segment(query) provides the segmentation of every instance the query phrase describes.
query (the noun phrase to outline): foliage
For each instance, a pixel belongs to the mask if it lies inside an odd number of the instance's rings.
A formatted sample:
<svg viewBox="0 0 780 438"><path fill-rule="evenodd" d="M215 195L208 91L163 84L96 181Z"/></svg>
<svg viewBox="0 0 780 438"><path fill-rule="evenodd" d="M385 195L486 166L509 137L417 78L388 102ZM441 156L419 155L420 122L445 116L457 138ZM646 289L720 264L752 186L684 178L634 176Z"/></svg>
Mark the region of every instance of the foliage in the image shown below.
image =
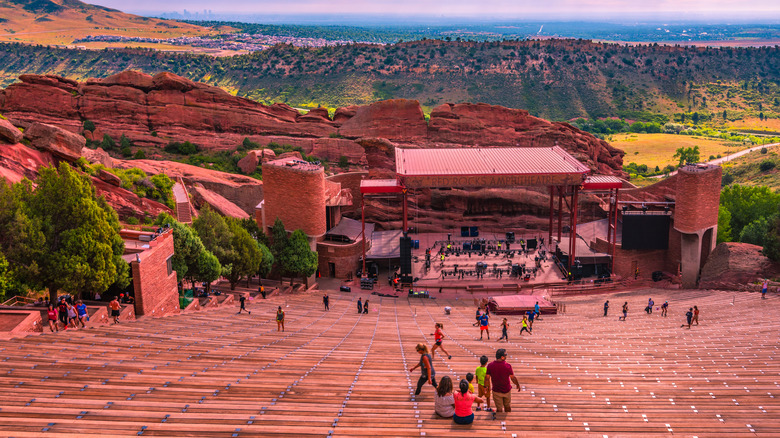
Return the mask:
<svg viewBox="0 0 780 438"><path fill-rule="evenodd" d="M174 254L172 260L173 269L177 272L177 279L180 283L184 278L194 279L200 272L200 263L205 253L208 253L199 236L188 226L177 221L170 215L166 213L162 213L155 219L155 225L163 226L166 225L171 227L173 231L174 247Z"/></svg>
<svg viewBox="0 0 780 438"><path fill-rule="evenodd" d="M754 245L765 246L766 240L769 234L770 228L775 219L774 217L770 218L761 217L753 221L744 227L741 232L739 238L740 242L754 244Z"/></svg>
<svg viewBox="0 0 780 438"><path fill-rule="evenodd" d="M731 214L727 208L720 204L718 213L717 232L717 243L728 242L732 240L731 233Z"/></svg>
<svg viewBox="0 0 780 438"><path fill-rule="evenodd" d="M208 285L206 291L210 291L210 283L218 279L222 272L222 267L216 256L212 252L205 250L198 255L195 273L194 273L193 277L195 281L204 282Z"/></svg>
<svg viewBox="0 0 780 438"><path fill-rule="evenodd" d="M119 234L120 225L116 214L102 197L98 199L89 177L78 173L64 162L58 167L41 167L34 191L30 181L25 180L6 190L4 184L0 185L5 193L0 196L11 208L12 219L0 229L0 242L4 243L3 251L21 280L35 288L47 288L53 301L60 288L77 295L88 292L103 292L114 283L123 288L129 283L127 263L122 260L124 244Z"/></svg>
<svg viewBox="0 0 780 438"><path fill-rule="evenodd" d="M349 160L347 156L341 155L339 158L338 165L340 168L345 169L345 170L349 168Z"/></svg>
<svg viewBox="0 0 780 438"><path fill-rule="evenodd" d="M682 147L677 149L675 155L672 157L678 159L678 167L684 164L689 163L697 163L700 159L700 153L698 145L693 147L687 147L689 148Z"/></svg>
<svg viewBox="0 0 780 438"><path fill-rule="evenodd" d="M721 192L720 205L726 208L731 213L731 222L732 236L741 236L742 231L745 226L754 221L762 218L767 219L777 214L780 203L780 194L771 191L768 187L762 186L747 186L736 184L724 187Z"/></svg>
<svg viewBox="0 0 780 438"><path fill-rule="evenodd" d="M271 246L270 248L275 260L278 262L281 260L282 254L288 242L288 235L283 223L280 218L277 217L271 231Z"/></svg>
<svg viewBox="0 0 780 438"><path fill-rule="evenodd" d="M176 206L173 196L172 188L175 183L171 178L164 174L157 174L150 177L142 170L137 168L120 169L116 168L110 168L105 170L119 177L121 181L121 187L131 191L140 197L155 200L167 206L172 209Z"/></svg>
<svg viewBox="0 0 780 438"><path fill-rule="evenodd" d="M761 172L766 172L775 168L776 165L774 161L768 160L764 160L759 164L759 168Z"/></svg>
<svg viewBox="0 0 780 438"><path fill-rule="evenodd" d="M258 273L259 277L267 277L270 273L274 265L275 261L274 256L266 244L258 243L262 254L261 258L261 262L259 266Z"/></svg>
<svg viewBox="0 0 780 438"><path fill-rule="evenodd" d="M283 271L291 274L291 285L294 276L299 276L305 279L315 273L318 265L318 256L316 252L311 250L308 239L301 229L294 231L290 236L285 247L282 252L279 262Z"/></svg>
<svg viewBox="0 0 780 438"><path fill-rule="evenodd" d="M234 218L227 218L226 221L231 233L231 252L232 258L230 261L231 270L226 276L231 285L232 290L235 286L242 277L255 275L259 270L261 264L262 252L258 244L242 226L239 220Z"/></svg>
<svg viewBox="0 0 780 438"><path fill-rule="evenodd" d="M166 145L164 151L169 153L181 155L191 155L201 151L199 146L188 141L183 142L171 142Z"/></svg>
<svg viewBox="0 0 780 438"><path fill-rule="evenodd" d="M95 123L89 120L85 120L82 125L83 126L83 130L86 131L92 132L95 131L96 128Z"/></svg>

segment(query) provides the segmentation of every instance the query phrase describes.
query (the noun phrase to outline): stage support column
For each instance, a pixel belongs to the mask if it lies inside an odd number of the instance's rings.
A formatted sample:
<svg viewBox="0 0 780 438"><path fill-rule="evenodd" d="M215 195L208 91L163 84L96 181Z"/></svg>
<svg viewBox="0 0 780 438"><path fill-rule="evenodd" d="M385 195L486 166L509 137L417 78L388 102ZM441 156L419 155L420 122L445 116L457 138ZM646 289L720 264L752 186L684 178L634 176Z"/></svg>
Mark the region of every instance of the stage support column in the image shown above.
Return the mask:
<svg viewBox="0 0 780 438"><path fill-rule="evenodd" d="M361 215L362 235L363 239L362 246L362 274L365 275L366 271L366 246L365 223L365 215L364 202L364 198L365 197L361 196Z"/></svg>
<svg viewBox="0 0 780 438"><path fill-rule="evenodd" d="M558 219L557 238L559 244L561 242L562 234L562 222L563 202L563 198L562 187L558 186Z"/></svg>
<svg viewBox="0 0 780 438"><path fill-rule="evenodd" d="M573 266L576 255L576 232L577 224L578 202L578 196L579 186L573 186L572 189L573 189L570 208L570 228L569 245L570 249L569 254L570 256L568 262L569 270L571 273L571 267Z"/></svg>
<svg viewBox="0 0 780 438"><path fill-rule="evenodd" d="M614 269L614 260L616 252L617 219L618 213L619 189L614 189L614 195L610 197L612 203L610 206L610 219L608 232L610 260L610 273L612 273Z"/></svg>
<svg viewBox="0 0 780 438"><path fill-rule="evenodd" d="M554 186L549 186L549 196L550 200L549 211L549 231L548 244L548 248L551 248L553 234L554 212Z"/></svg>

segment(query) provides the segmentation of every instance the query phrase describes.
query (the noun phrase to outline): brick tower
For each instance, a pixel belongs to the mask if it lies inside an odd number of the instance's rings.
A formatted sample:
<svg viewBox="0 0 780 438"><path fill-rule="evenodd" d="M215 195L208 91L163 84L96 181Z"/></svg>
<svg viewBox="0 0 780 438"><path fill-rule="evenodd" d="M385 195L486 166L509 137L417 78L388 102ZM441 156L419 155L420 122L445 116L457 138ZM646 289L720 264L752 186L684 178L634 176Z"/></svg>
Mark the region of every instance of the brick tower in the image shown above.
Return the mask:
<svg viewBox="0 0 780 438"><path fill-rule="evenodd" d="M678 169L675 208L674 227L681 235L681 270L683 287L690 288L696 287L701 268L716 244L717 226L722 170L721 166L704 164L689 164Z"/></svg>

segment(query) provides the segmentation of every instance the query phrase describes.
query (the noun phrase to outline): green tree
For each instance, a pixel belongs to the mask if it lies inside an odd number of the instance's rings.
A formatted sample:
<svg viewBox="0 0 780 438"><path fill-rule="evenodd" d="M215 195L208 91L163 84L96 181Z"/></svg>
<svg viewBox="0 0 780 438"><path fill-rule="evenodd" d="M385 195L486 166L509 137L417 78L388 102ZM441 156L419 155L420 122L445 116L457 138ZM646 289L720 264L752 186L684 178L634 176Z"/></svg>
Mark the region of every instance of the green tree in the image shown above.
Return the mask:
<svg viewBox="0 0 780 438"><path fill-rule="evenodd" d="M261 264L262 252L257 242L242 226L238 219L228 218L226 222L230 231L232 236L230 241L231 247L229 263L231 267L230 272L225 275L231 286L232 291L240 279L245 276L251 276L258 272Z"/></svg>
<svg viewBox="0 0 780 438"><path fill-rule="evenodd" d="M108 151L114 150L116 148L116 144L114 140L107 134L104 134L103 140L100 144L100 146L103 150Z"/></svg>
<svg viewBox="0 0 780 438"><path fill-rule="evenodd" d="M272 228L271 233L272 243L271 250L274 257L277 262L281 261L282 254L287 245L288 239L288 235L286 230L281 220L277 217Z"/></svg>
<svg viewBox="0 0 780 438"><path fill-rule="evenodd" d="M688 147L690 148L681 147L677 149L675 154L672 158L678 159L678 166L688 163L695 163L699 161L700 157L700 151L698 146Z"/></svg>
<svg viewBox="0 0 780 438"><path fill-rule="evenodd" d="M4 249L6 256L18 269L19 279L34 288L47 288L52 302L60 289L79 295L84 292L102 292L115 283L119 288L129 285L128 264L121 259L125 245L119 234L120 225L116 213L102 197L98 198L89 177L78 173L67 164L63 162L58 168L46 167L40 168L35 190L29 181L22 181L16 188L17 207L11 227L2 229L0 233L11 233L11 237L0 239L8 243L8 249Z"/></svg>
<svg viewBox="0 0 780 438"><path fill-rule="evenodd" d="M274 256L269 248L265 244L259 243L260 251L261 249L262 255L261 262L259 267L258 274L261 277L267 277L271 271L275 262Z"/></svg>
<svg viewBox="0 0 780 438"><path fill-rule="evenodd" d="M2 253L0 253L0 299L5 300L6 298L6 294L11 290L11 286L13 282L12 277L11 271L8 262Z"/></svg>
<svg viewBox="0 0 780 438"><path fill-rule="evenodd" d="M720 204L719 209L717 227L717 244L731 241L731 215L728 209Z"/></svg>
<svg viewBox="0 0 780 438"><path fill-rule="evenodd" d="M308 239L302 230L298 229L291 234L279 260L283 270L291 275L290 282L291 286L296 275L302 277L308 288L308 277L315 273L318 265L318 256L316 252L311 250Z"/></svg>
<svg viewBox="0 0 780 438"><path fill-rule="evenodd" d="M764 247L769 234L771 225L774 221L774 218L765 218L761 217L751 222L742 229L739 240L744 243L749 243Z"/></svg>
<svg viewBox="0 0 780 438"><path fill-rule="evenodd" d="M192 276L197 281L206 283L206 291L210 293L210 287L211 283L219 278L222 272L222 267L219 261L215 255L209 251L204 249L203 251L199 253L197 260L197 266Z"/></svg>
<svg viewBox="0 0 780 438"><path fill-rule="evenodd" d="M227 261L233 257L230 253L232 247L230 242L232 234L227 224L222 216L212 210L207 206L201 210L199 215L193 223L193 227L200 238L204 246L216 256L224 268L226 268Z"/></svg>
<svg viewBox="0 0 780 438"><path fill-rule="evenodd" d="M741 236L742 229L752 222L760 218L769 218L777 214L780 203L780 194L775 193L765 186L746 186L735 184L723 187L721 193L720 204L726 208L731 214L731 222L732 236Z"/></svg>
<svg viewBox="0 0 780 438"><path fill-rule="evenodd" d="M174 245L174 254L172 260L173 269L177 272L177 280L181 282L183 279L188 278L192 281L196 280L205 281L197 278L200 273L200 268L206 254L216 259L206 248L197 234L188 226L177 221L170 215L166 213L161 213L155 221L155 225L167 225L171 227L173 231ZM220 276L218 274L214 280Z"/></svg>

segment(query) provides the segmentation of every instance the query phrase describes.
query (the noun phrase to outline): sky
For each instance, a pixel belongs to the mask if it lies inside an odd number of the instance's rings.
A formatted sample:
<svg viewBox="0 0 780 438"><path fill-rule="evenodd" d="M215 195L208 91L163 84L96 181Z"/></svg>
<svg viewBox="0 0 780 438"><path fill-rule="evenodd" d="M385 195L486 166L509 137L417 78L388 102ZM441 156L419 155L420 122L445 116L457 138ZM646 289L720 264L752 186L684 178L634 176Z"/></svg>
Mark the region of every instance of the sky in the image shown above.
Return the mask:
<svg viewBox="0 0 780 438"><path fill-rule="evenodd" d="M630 17L638 19L715 19L719 21L758 19L780 23L780 0L642 0L457 0L435 1L405 0L277 0L168 0L164 2L157 0L86 0L91 3L95 3L133 13L152 15L157 13L189 11L202 13L205 8L216 14L239 13L281 15L377 15L401 18L408 16L450 17L454 18L469 17L481 19L535 19L598 20Z"/></svg>

